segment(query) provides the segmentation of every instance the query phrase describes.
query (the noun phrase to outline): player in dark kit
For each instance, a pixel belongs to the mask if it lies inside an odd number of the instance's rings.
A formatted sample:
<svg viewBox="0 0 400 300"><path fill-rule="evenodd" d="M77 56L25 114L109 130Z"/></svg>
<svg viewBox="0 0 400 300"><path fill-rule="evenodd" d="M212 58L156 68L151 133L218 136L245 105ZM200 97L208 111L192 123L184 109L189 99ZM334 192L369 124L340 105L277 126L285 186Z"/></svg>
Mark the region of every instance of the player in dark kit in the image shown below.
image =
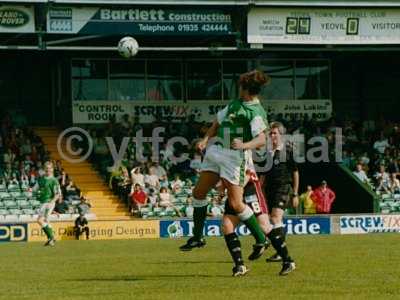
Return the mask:
<svg viewBox="0 0 400 300"><path fill-rule="evenodd" d="M284 210L292 203L298 203L299 174L297 165L294 158L293 146L285 142L283 138L285 131L284 126L278 122L273 122L270 127L267 154L265 162L260 165L261 169L258 170L260 181L263 182L269 213L269 217L271 224L266 225L270 228L265 232L270 241L277 253L266 261L282 261L282 269L279 275L286 275L293 271L296 267L294 262L289 255L285 240L286 233L284 229L283 220Z"/></svg>

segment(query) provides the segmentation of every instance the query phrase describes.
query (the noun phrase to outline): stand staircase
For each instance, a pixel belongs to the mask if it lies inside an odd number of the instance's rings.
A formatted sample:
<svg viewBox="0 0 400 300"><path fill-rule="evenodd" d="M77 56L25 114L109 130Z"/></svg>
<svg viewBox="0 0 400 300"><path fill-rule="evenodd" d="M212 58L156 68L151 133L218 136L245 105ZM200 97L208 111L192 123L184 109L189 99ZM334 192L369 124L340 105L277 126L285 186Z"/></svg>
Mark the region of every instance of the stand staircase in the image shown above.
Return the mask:
<svg viewBox="0 0 400 300"><path fill-rule="evenodd" d="M37 135L41 137L47 149L50 153L50 157L55 160L60 160L63 167L70 179L74 181L92 205L91 212L95 214L98 220L122 220L131 219L130 215L127 208L117 196L113 194L113 193L98 173L94 170L89 162L85 161L77 163L65 160L59 153L57 146L57 140L60 134L58 129L51 127L37 127L33 129ZM66 149L64 140L61 144L63 149ZM75 156L74 158L79 158Z"/></svg>

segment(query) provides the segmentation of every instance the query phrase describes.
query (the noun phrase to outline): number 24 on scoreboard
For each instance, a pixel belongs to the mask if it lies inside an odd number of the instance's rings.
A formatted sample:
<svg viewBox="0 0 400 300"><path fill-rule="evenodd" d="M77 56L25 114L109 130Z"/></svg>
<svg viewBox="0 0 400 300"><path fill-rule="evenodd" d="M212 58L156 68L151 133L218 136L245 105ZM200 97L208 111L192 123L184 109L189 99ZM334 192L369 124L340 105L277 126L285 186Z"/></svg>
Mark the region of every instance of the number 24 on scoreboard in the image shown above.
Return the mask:
<svg viewBox="0 0 400 300"><path fill-rule="evenodd" d="M298 18L288 17L286 23L286 34L303 34L307 35L310 34L311 22L311 18Z"/></svg>

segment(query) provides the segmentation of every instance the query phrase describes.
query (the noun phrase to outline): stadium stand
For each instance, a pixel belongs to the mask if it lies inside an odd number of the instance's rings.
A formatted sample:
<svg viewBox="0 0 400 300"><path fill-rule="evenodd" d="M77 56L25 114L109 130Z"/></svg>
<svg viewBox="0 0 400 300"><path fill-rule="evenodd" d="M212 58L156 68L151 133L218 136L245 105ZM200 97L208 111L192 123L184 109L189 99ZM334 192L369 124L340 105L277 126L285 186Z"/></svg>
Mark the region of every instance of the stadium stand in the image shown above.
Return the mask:
<svg viewBox="0 0 400 300"><path fill-rule="evenodd" d="M379 122L369 122L357 127L355 124L350 124L347 130L346 140L347 140L342 164L347 168L352 171L358 181L374 192L378 197L378 203L377 212L388 213L398 213L400 210L400 184L398 178L400 174L399 170L400 148L400 132L398 124L382 120Z"/></svg>
<svg viewBox="0 0 400 300"><path fill-rule="evenodd" d="M0 148L0 221L14 222L27 221L36 221L38 209L41 203L37 200L37 179L44 174L42 167L43 163L51 158L50 154L43 140L31 129L27 126L24 116L16 114L6 114L1 121ZM79 194L76 199L67 198L64 204L64 214L54 213L51 219L73 220L78 213ZM53 161L55 166L55 175L59 180L62 187L69 183L68 175L64 172L60 161ZM89 212L87 217L91 219L96 217Z"/></svg>

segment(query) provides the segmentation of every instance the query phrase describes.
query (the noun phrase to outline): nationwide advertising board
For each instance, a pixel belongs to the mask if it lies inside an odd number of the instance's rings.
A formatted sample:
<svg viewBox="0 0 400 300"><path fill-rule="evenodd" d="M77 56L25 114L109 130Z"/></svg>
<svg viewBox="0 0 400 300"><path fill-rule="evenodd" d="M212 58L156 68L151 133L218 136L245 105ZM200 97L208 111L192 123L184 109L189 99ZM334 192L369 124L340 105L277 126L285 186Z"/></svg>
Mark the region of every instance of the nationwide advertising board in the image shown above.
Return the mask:
<svg viewBox="0 0 400 300"><path fill-rule="evenodd" d="M191 115L194 115L196 121L202 121L211 122L215 117L217 112L225 107L230 102L226 101L212 102L214 101L198 101L185 103L181 101L171 101L160 103L141 101L72 101L73 122L76 124L99 123L107 123L113 118L120 120L124 114L139 117L140 123L151 123L159 119L169 120L173 122L179 122ZM297 100L293 101L277 100L276 101L270 100L262 103L271 119L279 115L285 119L289 119L295 116L299 118L307 115L309 119L326 120L332 115L332 102L329 100Z"/></svg>
<svg viewBox="0 0 400 300"><path fill-rule="evenodd" d="M47 16L47 32L61 34L116 34L149 35L168 35L172 36L183 35L224 35L231 34L232 28L231 15L222 10L212 9L176 9L164 7L151 7L153 8L123 6L125 7L50 7Z"/></svg>
<svg viewBox="0 0 400 300"><path fill-rule="evenodd" d="M33 6L10 6L6 5L4 6L0 6L0 33L35 33L35 26L34 11Z"/></svg>
<svg viewBox="0 0 400 300"><path fill-rule="evenodd" d="M314 217L289 217L284 220L285 227L288 234L306 235L331 234L331 228L330 217L324 217L316 216ZM160 220L160 236L163 237L178 238L193 235L193 220L179 219L177 220ZM221 219L208 219L205 224L204 232L205 236L222 236L221 223ZM238 235L249 235L250 233L246 226L244 224L240 224L236 231Z"/></svg>
<svg viewBox="0 0 400 300"><path fill-rule="evenodd" d="M27 241L28 239L28 225L26 224L0 224L0 242L20 242Z"/></svg>
<svg viewBox="0 0 400 300"><path fill-rule="evenodd" d="M396 8L385 9L365 8L256 8L252 8L248 15L248 37L247 39L249 43L272 44L348 44L352 45L359 44L396 44L400 43L400 9Z"/></svg>
<svg viewBox="0 0 400 300"><path fill-rule="evenodd" d="M340 234L360 234L371 233L394 232L400 232L400 215L363 215L341 216L340 219Z"/></svg>

